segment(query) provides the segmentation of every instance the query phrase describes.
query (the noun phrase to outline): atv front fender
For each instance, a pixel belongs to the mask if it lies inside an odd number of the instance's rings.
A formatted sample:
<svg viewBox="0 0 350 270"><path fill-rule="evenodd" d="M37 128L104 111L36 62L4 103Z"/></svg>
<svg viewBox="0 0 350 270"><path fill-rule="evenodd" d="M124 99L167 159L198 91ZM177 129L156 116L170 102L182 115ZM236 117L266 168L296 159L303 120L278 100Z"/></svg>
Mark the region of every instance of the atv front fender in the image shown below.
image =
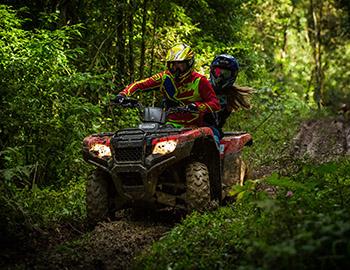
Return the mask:
<svg viewBox="0 0 350 270"><path fill-rule="evenodd" d="M98 167L107 172L109 172L108 165L109 161L111 160L111 156L101 156L99 152L93 150L93 146L98 145L102 145L106 146L106 148L110 149L110 140L114 134L115 133L109 132L104 133L94 134L93 134L85 138L84 137L82 150L83 154L83 159L87 162L97 167Z"/></svg>

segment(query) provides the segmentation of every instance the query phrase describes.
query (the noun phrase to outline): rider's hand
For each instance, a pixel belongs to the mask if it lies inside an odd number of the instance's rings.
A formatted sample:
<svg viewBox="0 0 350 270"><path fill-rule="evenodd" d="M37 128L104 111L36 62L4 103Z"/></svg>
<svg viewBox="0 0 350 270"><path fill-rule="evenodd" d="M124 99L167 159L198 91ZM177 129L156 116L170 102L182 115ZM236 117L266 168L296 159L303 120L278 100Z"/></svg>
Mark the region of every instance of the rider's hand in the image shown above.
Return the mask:
<svg viewBox="0 0 350 270"><path fill-rule="evenodd" d="M113 100L112 98L112 103L122 105L124 102L126 97L124 95L120 94L118 94Z"/></svg>
<svg viewBox="0 0 350 270"><path fill-rule="evenodd" d="M185 109L189 111L198 112L198 106L194 103L189 103L191 104L187 104L185 107Z"/></svg>

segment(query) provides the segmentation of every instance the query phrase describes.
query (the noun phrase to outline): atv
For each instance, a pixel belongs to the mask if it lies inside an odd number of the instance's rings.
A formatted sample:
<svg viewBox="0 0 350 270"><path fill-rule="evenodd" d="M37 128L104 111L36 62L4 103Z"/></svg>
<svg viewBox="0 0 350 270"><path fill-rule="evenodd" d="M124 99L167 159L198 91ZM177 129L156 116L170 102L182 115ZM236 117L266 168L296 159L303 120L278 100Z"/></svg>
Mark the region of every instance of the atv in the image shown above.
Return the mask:
<svg viewBox="0 0 350 270"><path fill-rule="evenodd" d="M94 134L85 138L83 142L83 159L96 167L88 179L86 189L87 215L89 222L93 224L113 216L117 210L128 208L151 207L173 207L182 209L203 211L211 206L220 204L229 194L230 188L235 184L242 184L245 177L246 167L241 158L241 152L245 145L252 145L252 136L245 132L225 132L219 146L215 141L212 129L208 127L186 128L176 128L166 123L169 112L186 112L184 108L172 108L168 110L158 107L145 107L141 110L143 114L143 122L136 128L126 128L113 132ZM143 107L135 100L128 98L122 107Z"/></svg>

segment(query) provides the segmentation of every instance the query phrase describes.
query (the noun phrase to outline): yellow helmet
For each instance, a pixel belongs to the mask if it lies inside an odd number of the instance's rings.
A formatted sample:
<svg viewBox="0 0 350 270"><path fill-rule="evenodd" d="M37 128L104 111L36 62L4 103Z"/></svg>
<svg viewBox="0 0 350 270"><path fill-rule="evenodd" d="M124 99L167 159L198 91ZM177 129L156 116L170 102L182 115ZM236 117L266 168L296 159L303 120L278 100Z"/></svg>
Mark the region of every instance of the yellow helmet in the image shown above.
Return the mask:
<svg viewBox="0 0 350 270"><path fill-rule="evenodd" d="M185 44L178 44L170 49L167 54L166 59L167 62L182 61L189 61L194 60L194 53L191 48L191 47Z"/></svg>
<svg viewBox="0 0 350 270"><path fill-rule="evenodd" d="M181 79L181 80L187 77L192 71L193 66L194 62L194 53L191 48L191 47L185 44L178 44L170 49L167 54L166 58L167 66L169 70L172 74L174 74L176 79ZM178 70L173 69L173 62L182 62L186 63L186 68L183 72L179 72Z"/></svg>

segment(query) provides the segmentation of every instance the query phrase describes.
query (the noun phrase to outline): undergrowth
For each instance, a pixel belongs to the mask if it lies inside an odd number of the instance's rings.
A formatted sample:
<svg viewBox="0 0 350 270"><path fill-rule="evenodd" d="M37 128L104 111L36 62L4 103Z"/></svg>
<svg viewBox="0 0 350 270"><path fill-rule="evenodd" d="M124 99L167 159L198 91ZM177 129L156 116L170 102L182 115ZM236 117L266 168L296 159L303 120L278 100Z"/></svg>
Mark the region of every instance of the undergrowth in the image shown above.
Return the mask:
<svg viewBox="0 0 350 270"><path fill-rule="evenodd" d="M233 192L237 199L236 203L227 206L216 211L203 214L194 213L177 226L162 239L136 260L134 269L332 269L344 269L350 265L350 161L346 160L337 163L330 163L318 166L304 165L297 174L289 177L282 177L277 174L272 175L263 181L249 181L244 187L237 187ZM260 186L269 185L275 187L275 192L269 195Z"/></svg>
<svg viewBox="0 0 350 270"><path fill-rule="evenodd" d="M303 101L294 93L281 93L280 85L277 84L267 87L255 90L251 100L252 106L251 110L243 111L233 112L224 126L224 131L233 131L242 130L250 133L253 137L254 143L253 147L245 150L249 159L258 165L268 164L280 159L281 156L287 154L289 149L290 143L295 135L300 124L307 118L313 116L310 112L311 106Z"/></svg>
<svg viewBox="0 0 350 270"><path fill-rule="evenodd" d="M25 239L27 234L34 231L40 231L57 226L65 222L75 223L83 221L86 215L85 198L85 181L81 179L78 181L72 181L59 189L55 187L48 187L40 188L36 186L23 188L18 188L15 186L0 186L2 190L0 194L0 215L1 219L0 226L2 232L7 241Z"/></svg>

